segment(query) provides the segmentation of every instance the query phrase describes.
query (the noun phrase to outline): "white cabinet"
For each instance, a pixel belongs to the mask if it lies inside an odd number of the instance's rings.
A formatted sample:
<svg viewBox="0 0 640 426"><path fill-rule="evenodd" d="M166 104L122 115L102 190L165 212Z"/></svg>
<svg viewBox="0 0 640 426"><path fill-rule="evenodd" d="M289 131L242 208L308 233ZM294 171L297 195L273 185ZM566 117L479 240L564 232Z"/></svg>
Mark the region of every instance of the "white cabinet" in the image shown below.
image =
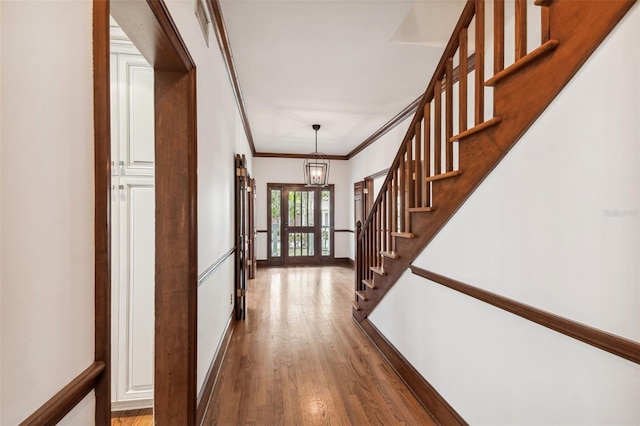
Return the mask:
<svg viewBox="0 0 640 426"><path fill-rule="evenodd" d="M112 247L112 410L118 410L151 407L153 403L154 347L154 296L155 224L153 70L140 55L133 53L131 45L115 46L112 39L111 68L112 169L111 225Z"/></svg>

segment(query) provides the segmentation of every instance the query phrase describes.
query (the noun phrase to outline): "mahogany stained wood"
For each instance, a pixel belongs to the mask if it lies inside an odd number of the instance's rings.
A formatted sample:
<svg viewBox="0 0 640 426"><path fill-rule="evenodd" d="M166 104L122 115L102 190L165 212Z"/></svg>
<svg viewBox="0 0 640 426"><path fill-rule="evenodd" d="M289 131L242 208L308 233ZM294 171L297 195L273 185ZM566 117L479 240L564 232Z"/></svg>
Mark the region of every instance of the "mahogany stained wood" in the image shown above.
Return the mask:
<svg viewBox="0 0 640 426"><path fill-rule="evenodd" d="M503 70L504 68L504 52L505 30L505 24L504 20L505 16L504 7L504 0L494 0L494 75Z"/></svg>
<svg viewBox="0 0 640 426"><path fill-rule="evenodd" d="M475 96L474 100L475 116L475 125L481 124L484 120L484 74L485 54L484 50L485 44L485 0L475 0L475 55L476 59L475 80Z"/></svg>
<svg viewBox="0 0 640 426"><path fill-rule="evenodd" d="M458 170L455 171L453 171L429 177L425 179L428 182L432 182L455 177L462 175L462 171Z"/></svg>
<svg viewBox="0 0 640 426"><path fill-rule="evenodd" d="M526 0L515 0L515 58L517 62L527 54L527 7Z"/></svg>
<svg viewBox="0 0 640 426"><path fill-rule="evenodd" d="M111 154L110 91L111 84L110 79L110 3L102 0L93 0L93 69L94 91L94 245L94 260L95 264L94 279L94 334L94 360L104 363L103 373L97 378L95 392L95 425L104 426L109 424L111 412L111 244L110 214L111 210L111 172L110 168Z"/></svg>
<svg viewBox="0 0 640 426"><path fill-rule="evenodd" d="M453 58L449 58L446 68L445 87L446 111L445 109L445 171L449 172L453 170L453 147L449 144L446 143L453 135L453 124L454 118L453 114L454 108L453 101L454 103L453 88Z"/></svg>
<svg viewBox="0 0 640 426"><path fill-rule="evenodd" d="M487 128L500 123L502 119L499 117L494 117L476 126L450 138L449 137L449 142L459 141L470 136L479 132Z"/></svg>
<svg viewBox="0 0 640 426"><path fill-rule="evenodd" d="M640 343L597 329L514 300L455 280L415 266L411 266L412 273L461 293L474 298L563 334L621 357L633 362L640 364Z"/></svg>
<svg viewBox="0 0 640 426"><path fill-rule="evenodd" d="M106 367L105 363L100 361L96 361L64 387L50 399L22 422L21 421L20 426L42 426L55 425L81 401L95 386L101 375L103 375Z"/></svg>
<svg viewBox="0 0 640 426"><path fill-rule="evenodd" d="M156 152L155 156L156 178L156 226L155 247L156 251L155 274L155 357L154 398L155 420L157 425L195 424L196 407L197 279L197 165L195 86L196 76L195 69L188 73L155 71L156 127Z"/></svg>
<svg viewBox="0 0 640 426"><path fill-rule="evenodd" d="M537 60L543 57L554 50L558 47L558 40L549 40L541 46L519 60L491 78L485 83L488 86L493 86L505 78L514 74L521 69L533 63Z"/></svg>
<svg viewBox="0 0 640 426"><path fill-rule="evenodd" d="M205 425L241 425L245 424L286 425L340 424L362 425L381 424L435 425L433 419L351 318L353 269L341 267L293 267L258 269L256 280L249 282L248 319L237 325L204 421Z"/></svg>
<svg viewBox="0 0 640 426"><path fill-rule="evenodd" d="M467 129L468 123L468 76L469 72L468 63L465 61L461 61L459 67L459 74L465 78L459 79L459 98L458 102L459 130L461 132ZM466 28L461 30L459 37L459 57L463 58L468 56L468 29Z"/></svg>

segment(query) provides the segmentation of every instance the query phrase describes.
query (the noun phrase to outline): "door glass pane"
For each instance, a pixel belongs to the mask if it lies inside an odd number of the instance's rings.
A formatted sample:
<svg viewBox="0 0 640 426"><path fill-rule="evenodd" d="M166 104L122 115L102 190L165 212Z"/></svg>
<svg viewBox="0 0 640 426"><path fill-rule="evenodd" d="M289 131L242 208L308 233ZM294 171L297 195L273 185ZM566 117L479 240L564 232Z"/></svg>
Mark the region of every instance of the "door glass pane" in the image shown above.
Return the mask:
<svg viewBox="0 0 640 426"><path fill-rule="evenodd" d="M301 257L314 256L314 233L289 233L288 236L288 256L293 257Z"/></svg>
<svg viewBox="0 0 640 426"><path fill-rule="evenodd" d="M315 195L314 191L309 191L307 192L308 196L307 199L308 203L307 208L307 216L308 216L307 220L308 226L314 226L314 205Z"/></svg>
<svg viewBox="0 0 640 426"><path fill-rule="evenodd" d="M270 194L271 198L271 246L270 248L272 257L281 257L281 240L280 236L281 222L281 189L272 189Z"/></svg>
<svg viewBox="0 0 640 426"><path fill-rule="evenodd" d="M330 254L331 241L330 240L331 236L330 229L330 220L331 204L330 191L324 189L321 193L321 256L329 256Z"/></svg>
<svg viewBox="0 0 640 426"><path fill-rule="evenodd" d="M308 192L305 191L301 193L301 225L302 226L309 226L308 223Z"/></svg>

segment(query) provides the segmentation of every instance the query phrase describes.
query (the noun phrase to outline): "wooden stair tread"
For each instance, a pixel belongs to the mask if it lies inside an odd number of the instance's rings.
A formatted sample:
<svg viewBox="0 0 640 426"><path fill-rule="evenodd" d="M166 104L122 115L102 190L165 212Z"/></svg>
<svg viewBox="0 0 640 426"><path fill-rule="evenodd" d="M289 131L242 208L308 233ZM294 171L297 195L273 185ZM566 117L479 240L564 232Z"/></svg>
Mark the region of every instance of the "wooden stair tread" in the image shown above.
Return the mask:
<svg viewBox="0 0 640 426"><path fill-rule="evenodd" d="M434 210L434 207L414 207L406 209L411 213L418 212L430 212Z"/></svg>
<svg viewBox="0 0 640 426"><path fill-rule="evenodd" d="M366 296L366 292L362 291L356 291L356 294L361 300L366 301L368 300Z"/></svg>
<svg viewBox="0 0 640 426"><path fill-rule="evenodd" d="M533 5L547 7L554 1L552 0L535 0Z"/></svg>
<svg viewBox="0 0 640 426"><path fill-rule="evenodd" d="M454 177L458 176L462 174L462 171L458 170L454 171L453 171L425 178L425 182L431 182L435 181Z"/></svg>
<svg viewBox="0 0 640 426"><path fill-rule="evenodd" d="M363 279L362 282L364 284L368 287L372 289L375 289L376 287L373 280L371 279Z"/></svg>
<svg viewBox="0 0 640 426"><path fill-rule="evenodd" d="M549 40L533 51L523 57L512 65L501 71L485 82L485 86L493 86L501 80L511 75L549 53L556 49L559 43L557 40Z"/></svg>
<svg viewBox="0 0 640 426"><path fill-rule="evenodd" d="M380 254L384 257L392 259L397 259L401 257L394 251L381 251Z"/></svg>
<svg viewBox="0 0 640 426"><path fill-rule="evenodd" d="M370 270L379 275L384 276L388 274L380 267L370 267Z"/></svg>
<svg viewBox="0 0 640 426"><path fill-rule="evenodd" d="M391 235L395 237L404 238L409 238L407 239L415 238L415 234L407 232L392 232Z"/></svg>
<svg viewBox="0 0 640 426"><path fill-rule="evenodd" d="M360 311L360 308L358 303L354 300L351 301L352 306L356 311Z"/></svg>
<svg viewBox="0 0 640 426"><path fill-rule="evenodd" d="M450 138L448 142L454 142L470 136L479 132L485 129L493 126L501 122L502 119L499 117L494 117L472 128L462 132L461 133Z"/></svg>

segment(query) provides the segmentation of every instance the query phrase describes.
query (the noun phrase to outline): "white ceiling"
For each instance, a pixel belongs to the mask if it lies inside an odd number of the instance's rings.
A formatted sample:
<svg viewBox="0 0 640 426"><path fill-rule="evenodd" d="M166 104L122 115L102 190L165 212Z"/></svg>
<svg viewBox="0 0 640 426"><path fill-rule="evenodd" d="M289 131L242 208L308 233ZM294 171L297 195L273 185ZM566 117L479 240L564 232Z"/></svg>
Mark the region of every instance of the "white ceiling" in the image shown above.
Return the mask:
<svg viewBox="0 0 640 426"><path fill-rule="evenodd" d="M221 0L222 9L256 150L262 152L306 154L314 150L314 133L310 126L315 123L323 125L318 134L319 151L335 155L346 155L420 95L426 87L464 5L464 0L289 0Z"/></svg>

